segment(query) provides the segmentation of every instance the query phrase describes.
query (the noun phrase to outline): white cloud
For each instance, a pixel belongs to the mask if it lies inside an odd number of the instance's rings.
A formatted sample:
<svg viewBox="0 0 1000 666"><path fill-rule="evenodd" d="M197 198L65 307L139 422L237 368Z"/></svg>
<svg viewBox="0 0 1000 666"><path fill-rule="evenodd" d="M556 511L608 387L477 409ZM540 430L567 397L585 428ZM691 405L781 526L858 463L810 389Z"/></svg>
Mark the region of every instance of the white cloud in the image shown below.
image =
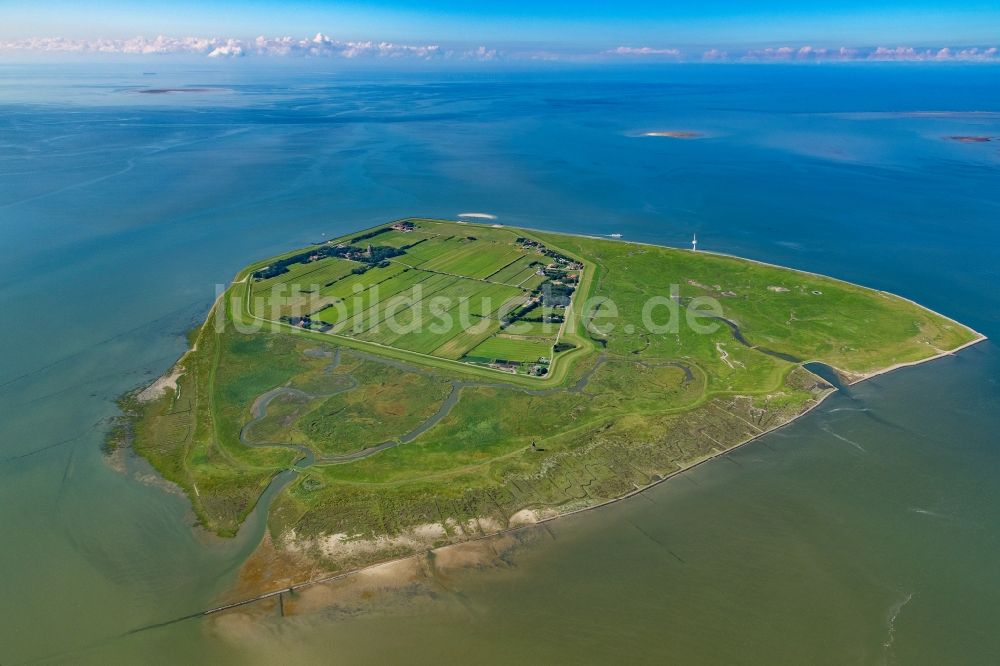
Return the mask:
<svg viewBox="0 0 1000 666"><path fill-rule="evenodd" d="M726 50L719 48L688 52L675 48L621 46L605 51L569 50L541 51L524 48L502 51L488 46L444 48L435 44L403 44L385 41L341 41L318 32L312 38L275 37L259 36L252 39L213 37L170 37L161 35L153 38L141 36L125 39L102 39L30 38L0 43L0 54L14 52L32 52L74 54L164 55L177 54L216 58L267 57L337 58L355 60L389 60L400 59L429 61L440 60L485 61L508 60L547 60L571 62L592 62L611 59L649 59L653 61L788 62L867 61L918 62L1000 62L998 47L876 47L872 48L822 47L811 45L781 45L749 50Z"/></svg>
<svg viewBox="0 0 1000 666"><path fill-rule="evenodd" d="M495 49L490 49L484 46L479 46L478 48L463 52L462 57L463 59L467 59L485 61L491 61L500 58L502 53Z"/></svg>
<svg viewBox="0 0 1000 666"><path fill-rule="evenodd" d="M678 57L682 56L680 50L675 48L654 48L646 46L640 47L619 46L606 52L609 54L619 56L657 56Z"/></svg>
<svg viewBox="0 0 1000 666"><path fill-rule="evenodd" d="M216 58L251 56L280 56L362 58L410 58L427 60L442 57L444 53L439 45L411 45L382 41L338 41L320 33L310 39L298 39L290 37L271 38L263 36L250 40L214 37L210 38L188 37L177 38L162 36L151 39L141 36L127 39L111 40L106 39L78 40L59 38L34 38L0 43L0 52L95 53L132 55L174 54L201 55ZM463 53L464 58L494 59L497 51L484 48Z"/></svg>
<svg viewBox="0 0 1000 666"><path fill-rule="evenodd" d="M929 48L920 49L906 46L891 47L879 47L864 49L843 47L837 48L824 48L805 45L798 47L784 46L750 50L740 56L741 60L758 62L777 61L888 61L894 62L959 61L1000 62L1000 57L996 48L968 48L956 50L949 47Z"/></svg>
<svg viewBox="0 0 1000 666"><path fill-rule="evenodd" d="M895 48L879 47L867 54L867 59L879 61L912 61L916 62L929 61L984 62L1000 62L997 47L983 48L974 47L955 50L947 47L918 49L911 47L900 46Z"/></svg>

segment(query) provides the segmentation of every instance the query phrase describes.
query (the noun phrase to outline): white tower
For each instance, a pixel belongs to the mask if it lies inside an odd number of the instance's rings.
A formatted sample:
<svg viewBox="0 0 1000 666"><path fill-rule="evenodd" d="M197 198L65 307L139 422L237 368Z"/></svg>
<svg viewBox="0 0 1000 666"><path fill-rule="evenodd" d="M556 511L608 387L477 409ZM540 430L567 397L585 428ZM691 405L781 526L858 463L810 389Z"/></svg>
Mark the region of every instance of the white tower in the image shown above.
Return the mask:
<svg viewBox="0 0 1000 666"><path fill-rule="evenodd" d="M693 235L692 244L692 251L697 251L697 238L696 234Z"/></svg>

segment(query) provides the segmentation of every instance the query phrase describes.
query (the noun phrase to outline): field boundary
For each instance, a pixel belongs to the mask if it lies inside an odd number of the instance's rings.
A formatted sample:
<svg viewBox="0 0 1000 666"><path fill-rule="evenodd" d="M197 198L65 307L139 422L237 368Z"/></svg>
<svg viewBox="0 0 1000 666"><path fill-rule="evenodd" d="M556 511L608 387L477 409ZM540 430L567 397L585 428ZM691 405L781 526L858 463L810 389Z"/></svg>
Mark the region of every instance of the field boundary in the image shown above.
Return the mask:
<svg viewBox="0 0 1000 666"><path fill-rule="evenodd" d="M313 246L300 248L256 262L240 271L230 286L231 290L245 284L240 316L247 316L252 320L273 325L284 331L327 341L334 340L347 346L391 356L401 357L433 367L443 363L449 369L475 374L488 373L490 377L504 378L507 382L520 383L525 380L534 386L558 385L564 381L572 364L580 356L595 350L594 343L581 336L574 336L577 347L550 359L548 374L540 377L524 374L512 374L503 370L419 352L332 332L319 332L300 328L289 323L257 315L251 307L253 272L287 256L292 256ZM565 332L566 323L577 316L574 307L580 299L586 300L589 296L595 266L562 247L552 246L553 249L581 263L583 267L576 291L571 300L558 333L556 341L561 340ZM391 221L325 241L323 244L342 242L395 223ZM394 263L408 266L411 270L421 270L430 274L440 274L499 285L484 278L475 278L423 269L398 260ZM457 225L457 221L429 218L408 217L398 221L415 221L424 220ZM463 227L493 229L493 225L462 222ZM520 234L529 230L520 227L502 227ZM543 242L527 232L524 236L538 243ZM514 285L504 285L521 289Z"/></svg>

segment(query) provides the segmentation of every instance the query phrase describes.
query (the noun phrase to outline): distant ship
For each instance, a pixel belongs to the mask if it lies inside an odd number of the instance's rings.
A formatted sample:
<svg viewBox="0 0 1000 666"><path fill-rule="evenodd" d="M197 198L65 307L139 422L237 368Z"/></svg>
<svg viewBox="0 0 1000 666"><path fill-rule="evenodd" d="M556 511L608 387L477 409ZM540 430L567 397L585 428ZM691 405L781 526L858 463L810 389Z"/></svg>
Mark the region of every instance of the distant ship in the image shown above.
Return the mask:
<svg viewBox="0 0 1000 666"><path fill-rule="evenodd" d="M622 234L620 233L613 233L608 235L610 238L614 238L617 239L622 237Z"/></svg>

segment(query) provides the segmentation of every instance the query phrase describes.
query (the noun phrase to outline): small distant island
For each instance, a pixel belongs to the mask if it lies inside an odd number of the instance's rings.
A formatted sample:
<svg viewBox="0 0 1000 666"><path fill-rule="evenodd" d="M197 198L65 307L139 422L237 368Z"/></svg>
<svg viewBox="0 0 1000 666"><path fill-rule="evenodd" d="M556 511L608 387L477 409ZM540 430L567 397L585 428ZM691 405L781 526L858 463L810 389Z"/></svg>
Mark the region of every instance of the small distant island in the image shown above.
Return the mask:
<svg viewBox="0 0 1000 666"><path fill-rule="evenodd" d="M136 89L135 92L141 94L159 95L166 94L180 94L184 93L195 94L200 94L218 92L227 92L229 89L210 87L181 87L179 88L144 88Z"/></svg>
<svg viewBox="0 0 1000 666"><path fill-rule="evenodd" d="M983 339L971 329L903 298L825 277L718 254L468 222L412 218L363 230L252 264L239 273L191 339L191 349L158 381L121 399L123 415L109 437L109 453L119 456L130 447L185 493L203 527L222 536L234 536L251 511L262 512L269 530L257 554L269 562L262 588L402 557L616 501L778 428L818 405L835 387L808 368L820 362L847 383L943 355Z"/></svg>
<svg viewBox="0 0 1000 666"><path fill-rule="evenodd" d="M945 139L952 141L962 143L986 143L992 141L992 137L988 136L968 135L960 135L956 136L949 136Z"/></svg>
<svg viewBox="0 0 1000 666"><path fill-rule="evenodd" d="M680 139L694 139L701 138L705 135L701 132L678 130L673 130L669 131L655 131L645 132L642 136L651 137L658 137Z"/></svg>

